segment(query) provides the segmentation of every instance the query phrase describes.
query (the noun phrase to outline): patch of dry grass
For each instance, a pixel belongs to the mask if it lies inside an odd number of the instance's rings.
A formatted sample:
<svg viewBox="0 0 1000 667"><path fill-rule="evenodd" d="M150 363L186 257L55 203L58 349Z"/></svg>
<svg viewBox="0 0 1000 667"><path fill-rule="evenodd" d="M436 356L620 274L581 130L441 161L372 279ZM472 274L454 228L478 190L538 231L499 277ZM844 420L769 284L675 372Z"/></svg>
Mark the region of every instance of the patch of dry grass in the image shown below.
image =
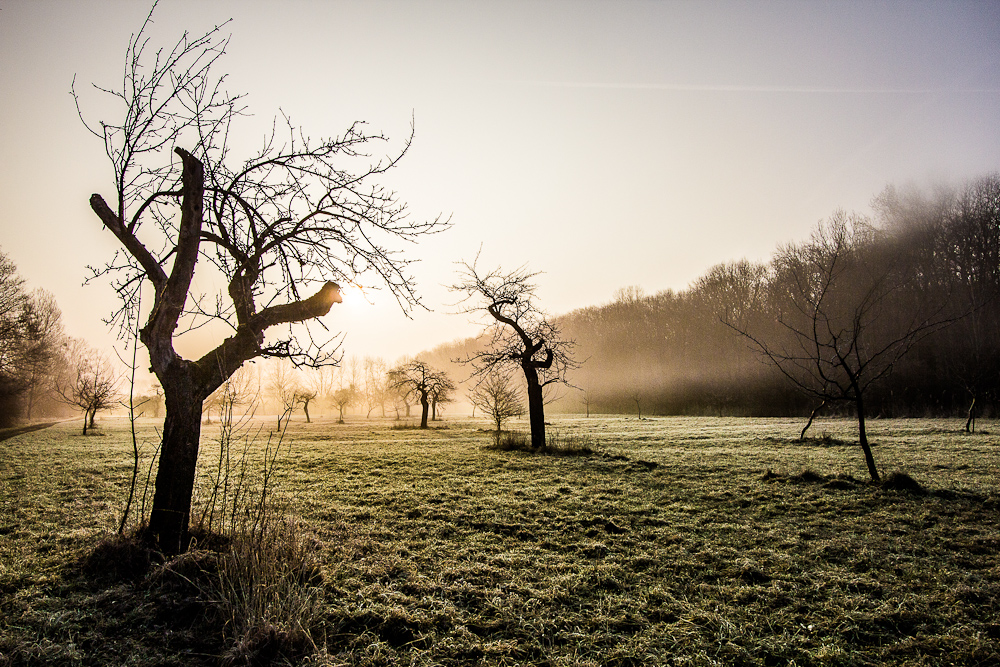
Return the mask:
<svg viewBox="0 0 1000 667"><path fill-rule="evenodd" d="M870 426L876 460L894 484L871 486L848 421L823 420L814 425L816 441L797 442L798 420L556 418L559 435L593 444L594 453L566 458L484 448L491 438L480 423L448 422L448 429L392 430L391 421L292 423L287 434L291 445L278 474L288 507L308 528L319 567L312 664L387 665L884 665L1000 665L1000 530L997 526L1000 438L960 433L960 422L874 420ZM199 574L218 566L197 558L174 573L98 577L84 566L96 536L112 527L130 462L125 435L108 426L102 447L60 426L0 442L0 656L0 664L219 664L226 656L225 630L208 622L217 611L199 588Z"/></svg>

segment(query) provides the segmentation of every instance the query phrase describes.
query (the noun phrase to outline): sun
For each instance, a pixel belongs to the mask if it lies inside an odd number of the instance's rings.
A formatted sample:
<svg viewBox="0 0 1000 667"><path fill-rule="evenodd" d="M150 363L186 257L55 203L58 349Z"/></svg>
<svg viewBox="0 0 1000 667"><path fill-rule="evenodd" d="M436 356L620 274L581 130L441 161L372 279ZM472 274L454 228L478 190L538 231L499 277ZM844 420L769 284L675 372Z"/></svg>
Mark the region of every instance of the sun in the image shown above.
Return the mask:
<svg viewBox="0 0 1000 667"><path fill-rule="evenodd" d="M340 294L343 301L335 306L340 311L359 312L373 306L374 304L371 293L371 289L357 283L340 282Z"/></svg>

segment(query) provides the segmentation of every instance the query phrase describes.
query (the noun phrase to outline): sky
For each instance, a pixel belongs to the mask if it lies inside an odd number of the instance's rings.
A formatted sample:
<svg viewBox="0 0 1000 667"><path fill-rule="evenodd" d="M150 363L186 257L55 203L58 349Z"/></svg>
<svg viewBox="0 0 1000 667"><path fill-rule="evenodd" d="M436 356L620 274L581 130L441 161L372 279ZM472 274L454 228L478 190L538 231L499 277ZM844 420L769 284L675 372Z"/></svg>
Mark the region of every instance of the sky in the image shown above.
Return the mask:
<svg viewBox="0 0 1000 667"><path fill-rule="evenodd" d="M162 0L154 13L153 44L171 46L185 29L198 34L227 20L231 41L220 66L227 74L227 90L244 93L252 116L243 120L246 136L262 136L280 111L314 136L337 134L358 119L390 137L385 154L401 146L414 122L415 143L398 168L386 178L417 219L451 216L450 230L405 247L425 307L405 317L387 292L350 293L322 320L330 330L344 332L344 353L394 359L477 333L479 326L455 307L456 262L480 257L481 267L530 267L537 276L539 304L553 315L610 301L620 287L636 285L648 292L684 289L715 264L746 258L765 262L779 245L806 239L817 223L840 208L867 214L872 198L888 185L929 187L1000 171L1000 2L838 2L636 1L424 2L216 1ZM149 10L145 2L0 0L0 246L30 283L55 294L68 332L101 347L114 345L114 333L101 321L115 309L116 297L105 281L82 285L89 271L112 258L117 243L88 207L90 193L113 194L113 182L102 144L82 127L69 92L71 84L119 86L126 44ZM84 109L98 116L103 108L92 95ZM190 341L181 352L197 354L202 341Z"/></svg>

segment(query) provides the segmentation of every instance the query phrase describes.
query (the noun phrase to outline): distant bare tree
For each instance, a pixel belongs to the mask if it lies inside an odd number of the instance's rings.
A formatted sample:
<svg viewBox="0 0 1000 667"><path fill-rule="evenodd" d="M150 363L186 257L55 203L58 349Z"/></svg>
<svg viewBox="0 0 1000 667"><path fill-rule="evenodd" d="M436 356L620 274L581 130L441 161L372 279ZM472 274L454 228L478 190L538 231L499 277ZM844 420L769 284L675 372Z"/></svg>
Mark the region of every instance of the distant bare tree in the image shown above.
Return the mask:
<svg viewBox="0 0 1000 667"><path fill-rule="evenodd" d="M370 417L371 413L377 406L380 410L381 416L385 418L385 404L388 397L387 370L385 361L380 357L365 357L363 364L364 388L364 395L367 408L367 417Z"/></svg>
<svg viewBox="0 0 1000 667"><path fill-rule="evenodd" d="M950 322L938 308L915 310L901 320L889 306L891 302L902 298L911 273L898 263L890 244L876 243L875 232L864 220L839 214L818 227L811 240L800 247L788 246L776 257L774 289L778 291L776 319L782 329L782 335L768 339L748 329L743 323L731 320L727 322L749 340L780 372L800 389L822 401L846 401L854 405L858 422L859 441L872 482L881 480L867 437L865 397L869 387L891 373L895 364L918 340Z"/></svg>
<svg viewBox="0 0 1000 667"><path fill-rule="evenodd" d="M492 421L495 427L495 440L498 445L503 426L509 419L519 417L524 413L523 401L520 393L511 381L510 377L499 372L494 372L483 377L473 390L470 398L474 406L480 408L484 414Z"/></svg>
<svg viewBox="0 0 1000 667"><path fill-rule="evenodd" d="M121 374L117 372L108 357L93 349L80 340L71 340L65 348L67 361L62 374L55 382L56 392L66 404L79 408L84 412L83 436L87 434L88 428L95 429L95 419L97 412L112 409L117 403L119 386L122 380Z"/></svg>
<svg viewBox="0 0 1000 667"><path fill-rule="evenodd" d="M453 393L456 389L456 385L445 375L439 382L437 382L430 393L429 397L431 404L431 421L438 421L438 414L439 406L443 406L454 401Z"/></svg>
<svg viewBox="0 0 1000 667"><path fill-rule="evenodd" d="M641 402L642 396L641 392L638 388L634 388L629 394L630 399L635 403L637 410L637 419L641 420Z"/></svg>
<svg viewBox="0 0 1000 667"><path fill-rule="evenodd" d="M272 361L268 374L268 387L276 402L278 416L277 431L281 431L283 419L288 419L300 403L298 395L298 385L294 370L290 361L278 358Z"/></svg>
<svg viewBox="0 0 1000 667"><path fill-rule="evenodd" d="M645 290L640 286L632 285L617 289L614 294L614 302L622 304L630 304L638 302L645 298Z"/></svg>
<svg viewBox="0 0 1000 667"><path fill-rule="evenodd" d="M300 389L302 406L308 422L310 421L309 406L320 403L329 398L334 386L334 375L335 367L326 366L318 368L310 368L302 369L299 385Z"/></svg>
<svg viewBox="0 0 1000 667"><path fill-rule="evenodd" d="M23 415L30 419L40 398L48 391L60 360L59 350L64 341L60 310L51 294L41 290L28 293L14 263L0 251L0 425L10 425Z"/></svg>
<svg viewBox="0 0 1000 667"><path fill-rule="evenodd" d="M345 423L345 410L357 400L357 391L355 385L351 384L345 387L342 387L334 391L331 395L331 399L334 405L338 408L339 414L337 422L341 424Z"/></svg>
<svg viewBox="0 0 1000 667"><path fill-rule="evenodd" d="M312 388L306 387L300 385L295 396L297 403L302 406L303 411L306 418L306 423L311 423L311 420L309 412L309 405L318 397L318 391Z"/></svg>
<svg viewBox="0 0 1000 667"><path fill-rule="evenodd" d="M90 198L91 209L121 245L121 252L96 275L111 275L123 306L110 318L120 324L131 321L141 283L150 282L155 300L139 336L165 394L166 414L149 531L161 549L171 554L185 548L198 453L202 402L246 361L260 356L290 358L301 364L316 365L336 361L336 347L314 342L307 323L326 314L341 298L338 282L366 274L377 275L405 311L419 304L407 261L390 247L400 240L414 241L445 226L440 220L414 222L395 194L377 183L407 151L409 140L394 157L375 159L367 152L371 144L385 139L354 123L341 136L314 140L284 117L275 122L259 151L241 161L229 140L245 113L244 98L225 91L225 77L214 72L229 42L219 26L198 37L185 33L172 48L149 51L152 13L128 42L122 82L108 87L95 87L96 93L117 107L121 116L89 123L82 112L83 100L74 86L73 93L83 121L110 160L113 192L110 204L98 193ZM233 333L199 360L186 360L175 351L175 337L210 320L222 321ZM227 287L203 298L191 290L198 260L222 275Z"/></svg>
<svg viewBox="0 0 1000 667"><path fill-rule="evenodd" d="M24 281L18 273L16 265L4 254L0 252L0 386L0 394L4 396L3 416L13 418L15 413L14 405L6 400L7 395L16 394L17 390L9 391L6 386L18 384L14 380L18 374L18 368L22 337L20 318L27 301L27 295L24 288Z"/></svg>
<svg viewBox="0 0 1000 667"><path fill-rule="evenodd" d="M389 372L389 386L405 398L412 397L418 400L422 408L420 428L424 429L428 427L428 419L431 397L435 393L445 389L450 391L454 389L454 385L446 374L419 360L412 360L401 364Z"/></svg>
<svg viewBox="0 0 1000 667"><path fill-rule="evenodd" d="M24 403L25 417L30 419L35 406L44 393L49 391L57 369L59 349L65 338L62 323L61 312L53 296L44 290L36 290L28 295L22 315L22 343L20 367L20 375L24 389Z"/></svg>
<svg viewBox="0 0 1000 667"><path fill-rule="evenodd" d="M902 192L891 186L875 199L875 207L888 228L899 234L915 238L932 265L919 270L936 282L953 286L950 302L957 315L965 315L948 332L945 340L936 339L930 342L942 355L947 376L968 398L965 432L973 431L979 402L995 391L1000 373L1000 230L1000 173L969 181L962 189L938 188L931 197L919 191Z"/></svg>
<svg viewBox="0 0 1000 667"><path fill-rule="evenodd" d="M535 286L532 280L538 274L529 272L523 267L507 274L498 268L481 275L475 263L461 263L460 281L450 289L464 294L463 303L474 299L475 304L462 312L486 314L491 320L485 322L487 345L459 361L473 365L475 377L483 378L494 372L503 373L515 368L520 369L526 380L532 447L539 450L545 447L544 389L553 384L567 384L567 371L577 366L571 355L574 342L562 339L559 328L536 304Z"/></svg>

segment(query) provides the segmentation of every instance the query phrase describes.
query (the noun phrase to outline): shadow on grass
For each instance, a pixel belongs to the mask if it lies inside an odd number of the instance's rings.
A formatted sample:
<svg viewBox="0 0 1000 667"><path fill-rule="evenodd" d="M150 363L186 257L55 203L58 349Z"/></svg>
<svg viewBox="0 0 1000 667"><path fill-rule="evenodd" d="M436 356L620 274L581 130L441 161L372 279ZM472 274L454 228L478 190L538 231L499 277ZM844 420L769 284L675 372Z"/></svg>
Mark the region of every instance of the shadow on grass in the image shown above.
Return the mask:
<svg viewBox="0 0 1000 667"><path fill-rule="evenodd" d="M495 451L516 452L545 456L593 458L613 463L621 463L631 472L648 472L657 468L659 463L630 458L624 455L601 452L595 443L588 438L575 436L564 436L558 433L549 434L545 447L537 448L532 446L530 434L517 431L502 431L497 438L495 432L490 432L495 436L493 441L484 448Z"/></svg>
<svg viewBox="0 0 1000 667"><path fill-rule="evenodd" d="M74 559L65 561L46 581L43 590L12 605L4 604L4 614L16 614L18 619L0 639L0 666L43 664L120 665L128 655L142 665L181 664L193 666L299 664L317 650L308 628L292 627L277 622L249 623L233 605L276 587L274 573L284 574L286 543L256 545L203 534L195 543L198 547L170 559L148 546L140 534L103 536ZM322 583L318 571L293 572L309 590L318 590ZM4 582L24 591L36 588L32 581ZM262 553L260 564L250 568L241 567L248 558ZM225 588L235 589L236 601ZM294 597L282 589L283 598Z"/></svg>
<svg viewBox="0 0 1000 667"><path fill-rule="evenodd" d="M855 490L868 489L915 497L930 497L944 500L977 503L982 504L986 507L1000 507L1000 503L995 497L969 491L948 489L932 489L922 484L907 473L900 471L891 472L882 479L880 483L876 484L867 479L859 480L848 474L823 475L807 468L795 474L776 472L769 468L761 476L762 481L806 485L814 485L833 490Z"/></svg>
<svg viewBox="0 0 1000 667"><path fill-rule="evenodd" d="M45 429L59 423L58 421L54 421L17 427L0 429L0 441L1 441L23 434Z"/></svg>

